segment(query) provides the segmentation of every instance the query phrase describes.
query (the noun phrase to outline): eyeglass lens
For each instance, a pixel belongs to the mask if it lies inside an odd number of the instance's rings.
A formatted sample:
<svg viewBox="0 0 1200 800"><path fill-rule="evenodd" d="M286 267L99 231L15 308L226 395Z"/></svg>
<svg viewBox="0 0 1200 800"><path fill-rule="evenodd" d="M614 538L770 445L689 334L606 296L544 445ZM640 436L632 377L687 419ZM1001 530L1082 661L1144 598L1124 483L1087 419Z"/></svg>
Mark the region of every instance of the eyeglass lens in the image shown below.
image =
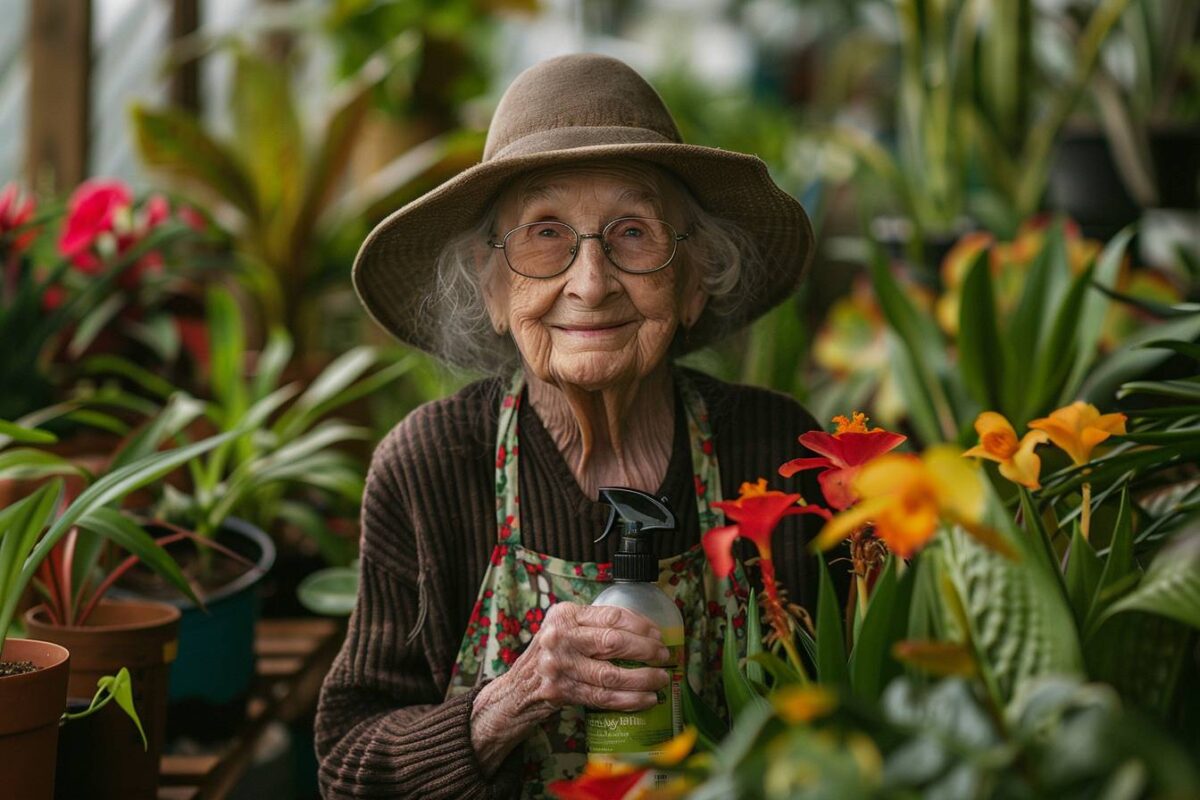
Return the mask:
<svg viewBox="0 0 1200 800"><path fill-rule="evenodd" d="M505 253L513 270L531 277L551 277L565 270L574 257L580 242L575 231L565 223L546 221L532 223L514 228L505 239ZM629 272L649 272L661 268L672 258L676 244L674 229L663 221L644 218L623 218L614 221L605 228L602 239L606 254L618 267Z"/></svg>

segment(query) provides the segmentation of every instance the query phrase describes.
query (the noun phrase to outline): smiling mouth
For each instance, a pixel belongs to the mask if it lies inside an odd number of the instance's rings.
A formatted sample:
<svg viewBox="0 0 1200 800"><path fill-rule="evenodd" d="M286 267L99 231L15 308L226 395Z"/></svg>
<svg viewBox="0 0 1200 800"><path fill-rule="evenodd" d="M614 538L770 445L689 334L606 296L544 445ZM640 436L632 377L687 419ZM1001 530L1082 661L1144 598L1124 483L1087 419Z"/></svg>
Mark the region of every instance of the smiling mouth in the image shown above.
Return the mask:
<svg viewBox="0 0 1200 800"><path fill-rule="evenodd" d="M617 323L586 325L553 325L553 327L566 333L584 335L601 335L605 333L618 330L632 324L631 322L618 322Z"/></svg>

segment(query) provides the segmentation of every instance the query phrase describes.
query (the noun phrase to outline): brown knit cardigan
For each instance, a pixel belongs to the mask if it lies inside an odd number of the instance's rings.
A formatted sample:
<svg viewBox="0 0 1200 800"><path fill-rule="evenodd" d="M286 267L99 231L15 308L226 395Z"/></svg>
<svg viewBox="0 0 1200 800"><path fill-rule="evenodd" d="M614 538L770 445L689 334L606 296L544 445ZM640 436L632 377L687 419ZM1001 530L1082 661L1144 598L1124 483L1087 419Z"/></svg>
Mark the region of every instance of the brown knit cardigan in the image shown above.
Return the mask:
<svg viewBox="0 0 1200 800"><path fill-rule="evenodd" d="M520 795L519 747L494 775L483 774L471 744L469 723L474 693L444 700L450 673L495 541L494 450L503 380L493 379L472 384L452 397L421 406L397 425L376 449L367 482L362 512L361 585L348 636L322 688L315 733L322 791L326 797L508 798ZM736 498L741 482L766 477L773 486L803 493L810 502L821 502L812 473L786 481L776 474L779 464L804 454L796 436L817 426L811 416L791 398L765 390L726 384L698 373L688 373L708 406L725 498ZM528 402L518 412L521 435L520 482L523 545L571 561L610 561L617 541L593 542L607 519L607 508L585 496L553 441ZM680 528L657 537L661 558L680 553L700 540L685 413L677 401L673 451L660 493L670 497ZM788 517L775 534L774 551L780 577L794 600L814 609L816 581L803 545L815 532L819 518Z"/></svg>

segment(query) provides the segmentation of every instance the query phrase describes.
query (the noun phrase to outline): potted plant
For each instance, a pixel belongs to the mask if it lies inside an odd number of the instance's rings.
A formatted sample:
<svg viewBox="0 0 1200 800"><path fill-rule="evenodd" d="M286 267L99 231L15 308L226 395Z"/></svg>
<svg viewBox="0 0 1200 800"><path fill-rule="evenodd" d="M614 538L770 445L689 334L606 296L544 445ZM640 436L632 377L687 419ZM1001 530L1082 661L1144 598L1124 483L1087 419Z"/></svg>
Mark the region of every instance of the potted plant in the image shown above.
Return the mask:
<svg viewBox="0 0 1200 800"><path fill-rule="evenodd" d="M220 435L184 447L135 459L93 482L68 504L62 504L63 480L57 477L26 497L0 510L0 638L5 676L0 678L0 703L6 710L0 729L0 777L6 791L15 797L50 798L53 788L58 719L66 706L69 652L64 648L44 641L7 638L20 598L53 548L76 526L90 526L109 539L140 542L138 546L151 557L156 544L146 542L146 535L112 507L128 493L157 480L183 464L222 443ZM36 431L0 420L0 442L44 439ZM42 469L47 461L23 453L21 457L30 471ZM10 451L8 461L15 462Z"/></svg>
<svg viewBox="0 0 1200 800"><path fill-rule="evenodd" d="M840 419L837 433L805 433L800 441L822 457L798 459L780 467L781 476L818 468L830 510L800 505L800 496L745 483L740 498L720 504L731 524L705 533L704 544L716 575L730 574L734 538L750 538L769 568L771 531L786 513L820 513L829 519L813 544L819 550L848 539L854 590L843 610L824 565L814 623L790 616L778 601L770 569L763 568L763 611L751 600L746 630L771 630L774 648L748 635L745 659L727 650L722 674L731 727L693 694L684 703L692 727L655 757L616 775L588 774L550 788L559 798L624 798L648 767L671 772L677 779L659 796L998 797L1187 797L1200 792L1200 718L1194 677L1200 672L1194 648L1200 621L1200 538L1195 463L1200 451L1200 398L1193 381L1127 383L1120 396L1158 397L1168 405L1109 415L1078 401L1031 422L1023 437L1002 415L989 411L977 418L978 444L969 450L939 444L919 454L894 452L903 437L868 425L862 415ZM1169 339L1153 346L1198 357L1193 343ZM988 461L986 476L969 457Z"/></svg>
<svg viewBox="0 0 1200 800"><path fill-rule="evenodd" d="M372 348L358 348L334 360L308 387L279 383L292 354L290 337L281 329L274 329L261 353L251 356L235 299L226 291L215 286L208 295L209 398L186 400L199 411L195 420L143 435L149 440L191 441L217 430L232 434L226 442L188 464L186 481L161 484L146 502L149 517L171 525L162 531L187 530L200 541L217 543L255 565L253 569L233 568L229 561L214 562L205 548L192 549L187 539L170 544L206 602L203 612L190 601L163 596L167 588L135 571L120 581L121 592L156 597L181 606L180 650L171 675L171 732L180 732L185 721L190 735L205 739L225 738L240 724L254 671L253 632L259 614L259 585L273 565L276 550L269 532L285 520L296 524L338 563L349 563L344 543L298 492L303 490L354 504L360 501L365 469L358 459L337 447L367 437L363 429L326 416L351 401L369 395L405 374L416 360L403 358L372 372L382 356Z"/></svg>
<svg viewBox="0 0 1200 800"><path fill-rule="evenodd" d="M170 313L167 306L190 291L186 274L163 270L166 260L197 239L198 216L186 207L173 210L163 195L135 198L130 189L119 181L96 179L80 184L65 204L37 204L12 182L0 191L0 338L8 344L0 358L0 418L15 419L51 403L53 390L74 375L73 364L86 355L123 355L140 359L148 353L166 364L175 360L192 334L186 320Z"/></svg>
<svg viewBox="0 0 1200 800"><path fill-rule="evenodd" d="M153 798L157 794L159 759L165 739L169 667L178 652L177 632L180 613L175 606L159 602L106 599L106 591L137 564L143 564L193 602L199 602L186 578L162 546L193 534L184 532L154 540L145 533L148 522L123 512L85 515L49 552L30 581L44 602L24 614L25 630L35 638L64 646L72 653L68 696L84 704L100 678L124 669L132 679L132 697L146 721L145 730L133 731L114 706L70 731L79 744L69 770L59 772L59 795L72 796L84 793L99 798ZM106 462L108 473L153 454L161 436L168 436L200 415L200 404L179 394L157 418L133 434ZM40 449L0 449L0 476L34 474L42 478L55 474L74 477L79 488L68 489L67 499L99 478L72 462Z"/></svg>

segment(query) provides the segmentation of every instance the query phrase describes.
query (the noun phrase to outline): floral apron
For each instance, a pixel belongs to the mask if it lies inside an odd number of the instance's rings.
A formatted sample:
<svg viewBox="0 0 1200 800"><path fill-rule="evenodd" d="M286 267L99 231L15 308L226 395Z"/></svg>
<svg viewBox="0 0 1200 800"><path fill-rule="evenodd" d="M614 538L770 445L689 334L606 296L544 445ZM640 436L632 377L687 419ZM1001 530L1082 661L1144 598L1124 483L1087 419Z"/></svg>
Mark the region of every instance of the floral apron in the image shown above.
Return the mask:
<svg viewBox="0 0 1200 800"><path fill-rule="evenodd" d="M611 563L569 562L532 551L521 544L518 487L518 411L524 383L521 373L514 377L500 407L495 470L498 538L451 675L446 697L468 692L481 681L504 674L538 631L548 607L559 600L589 605L611 582ZM684 616L686 664L688 682L713 708L721 708L720 671L726 614L732 613L739 653L745 653L745 579L739 563L730 581L718 581L709 567L699 542L684 553L660 561L659 587L672 597ZM524 798L543 797L545 785L553 780L577 777L586 763L586 728L582 707L566 707L547 719L524 743ZM676 374L687 416L698 516L702 533L720 522L711 504L720 499L720 476L704 402L683 375Z"/></svg>

